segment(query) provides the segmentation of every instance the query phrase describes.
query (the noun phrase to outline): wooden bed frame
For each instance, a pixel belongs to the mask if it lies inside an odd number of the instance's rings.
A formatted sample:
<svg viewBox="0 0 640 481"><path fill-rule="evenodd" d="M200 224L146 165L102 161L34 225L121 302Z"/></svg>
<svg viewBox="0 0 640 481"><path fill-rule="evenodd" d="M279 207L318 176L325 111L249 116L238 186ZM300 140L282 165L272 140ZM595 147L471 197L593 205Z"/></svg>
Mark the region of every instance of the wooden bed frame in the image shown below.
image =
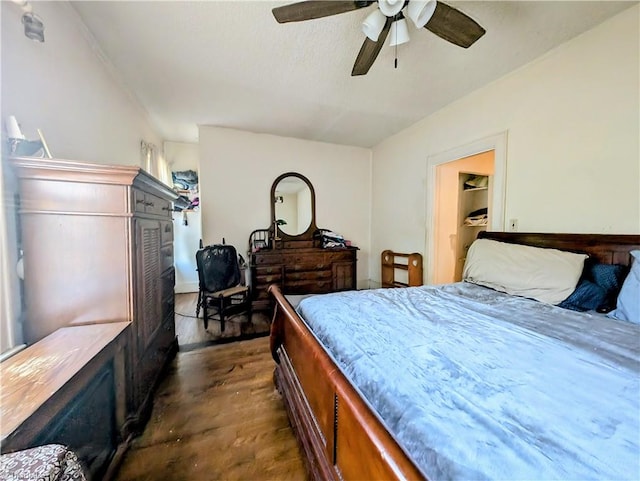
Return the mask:
<svg viewBox="0 0 640 481"><path fill-rule="evenodd" d="M272 285L268 290L276 301L270 339L272 354L277 364L274 375L274 380L283 397L292 427L297 437L311 478L315 480L362 480L425 479L423 474L386 429L378 417L344 376L300 318L276 285ZM630 250L640 249L640 235L541 234L535 233L504 233L482 232L479 237L501 241L587 253L601 263L631 265Z"/></svg>

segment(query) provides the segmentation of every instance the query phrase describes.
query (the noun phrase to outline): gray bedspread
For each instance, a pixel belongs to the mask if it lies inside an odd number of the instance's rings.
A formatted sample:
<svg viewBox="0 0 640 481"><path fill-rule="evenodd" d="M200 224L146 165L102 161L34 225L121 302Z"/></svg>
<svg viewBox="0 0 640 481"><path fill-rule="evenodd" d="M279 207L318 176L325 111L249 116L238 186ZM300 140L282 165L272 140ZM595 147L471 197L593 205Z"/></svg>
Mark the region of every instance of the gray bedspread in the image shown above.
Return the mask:
<svg viewBox="0 0 640 481"><path fill-rule="evenodd" d="M595 314L575 312L466 283L441 286L344 292L310 297L301 301L297 311L403 447L430 480L522 479L605 480L640 479L640 326Z"/></svg>

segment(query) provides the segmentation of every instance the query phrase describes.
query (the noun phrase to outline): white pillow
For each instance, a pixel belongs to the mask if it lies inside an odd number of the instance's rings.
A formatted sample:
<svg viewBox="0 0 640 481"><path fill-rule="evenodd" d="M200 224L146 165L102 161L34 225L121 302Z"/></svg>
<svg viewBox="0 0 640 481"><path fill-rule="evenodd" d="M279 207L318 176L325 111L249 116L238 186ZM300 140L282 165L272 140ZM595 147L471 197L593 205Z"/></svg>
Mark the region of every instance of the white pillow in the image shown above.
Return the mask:
<svg viewBox="0 0 640 481"><path fill-rule="evenodd" d="M609 313L609 316L639 324L640 324L640 250L634 250L629 253L633 256L631 269L623 283L622 287L617 299L617 305L615 310Z"/></svg>
<svg viewBox="0 0 640 481"><path fill-rule="evenodd" d="M587 255L573 253L552 249L505 243L487 239L477 239L469 248L463 272L463 280L488 287L510 294L534 299L551 304L558 304L568 297L575 289L582 273Z"/></svg>

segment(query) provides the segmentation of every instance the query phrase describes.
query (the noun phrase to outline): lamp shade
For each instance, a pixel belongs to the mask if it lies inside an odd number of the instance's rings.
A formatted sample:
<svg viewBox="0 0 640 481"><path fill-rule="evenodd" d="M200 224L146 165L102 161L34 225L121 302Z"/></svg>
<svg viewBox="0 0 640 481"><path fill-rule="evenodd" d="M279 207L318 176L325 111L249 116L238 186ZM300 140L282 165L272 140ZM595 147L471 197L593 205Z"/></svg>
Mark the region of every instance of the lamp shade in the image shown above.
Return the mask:
<svg viewBox="0 0 640 481"><path fill-rule="evenodd" d="M390 17L395 15L400 12L404 5L404 0L378 0L378 6L380 10L385 16Z"/></svg>
<svg viewBox="0 0 640 481"><path fill-rule="evenodd" d="M6 120L6 126L7 138L12 139L20 139L24 140L25 138L21 130L16 118L13 116L8 116Z"/></svg>
<svg viewBox="0 0 640 481"><path fill-rule="evenodd" d="M390 40L389 42L389 46L394 46L404 44L410 40L408 30L406 19L402 18L393 22L390 29L389 36Z"/></svg>
<svg viewBox="0 0 640 481"><path fill-rule="evenodd" d="M408 17L411 19L417 28L421 28L425 26L427 22L431 19L435 10L437 4L436 0L411 0L408 5L407 12Z"/></svg>
<svg viewBox="0 0 640 481"><path fill-rule="evenodd" d="M386 21L385 15L380 12L381 11L377 9L370 13L366 18L362 25L362 29L364 33L369 39L373 41L377 41L385 25Z"/></svg>

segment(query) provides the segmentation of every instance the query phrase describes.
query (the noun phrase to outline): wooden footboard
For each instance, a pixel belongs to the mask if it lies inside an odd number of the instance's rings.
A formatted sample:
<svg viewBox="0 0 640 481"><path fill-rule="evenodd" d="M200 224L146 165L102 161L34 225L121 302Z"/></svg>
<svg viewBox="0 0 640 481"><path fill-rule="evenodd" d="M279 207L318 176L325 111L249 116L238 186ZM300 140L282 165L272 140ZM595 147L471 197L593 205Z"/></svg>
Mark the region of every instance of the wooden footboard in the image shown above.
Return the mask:
<svg viewBox="0 0 640 481"><path fill-rule="evenodd" d="M276 302L270 340L272 354L277 363L275 374L276 384L283 396L292 426L303 451L310 476L317 480L377 480L426 479L387 431L384 426L333 362L277 287L273 285L268 289Z"/></svg>

